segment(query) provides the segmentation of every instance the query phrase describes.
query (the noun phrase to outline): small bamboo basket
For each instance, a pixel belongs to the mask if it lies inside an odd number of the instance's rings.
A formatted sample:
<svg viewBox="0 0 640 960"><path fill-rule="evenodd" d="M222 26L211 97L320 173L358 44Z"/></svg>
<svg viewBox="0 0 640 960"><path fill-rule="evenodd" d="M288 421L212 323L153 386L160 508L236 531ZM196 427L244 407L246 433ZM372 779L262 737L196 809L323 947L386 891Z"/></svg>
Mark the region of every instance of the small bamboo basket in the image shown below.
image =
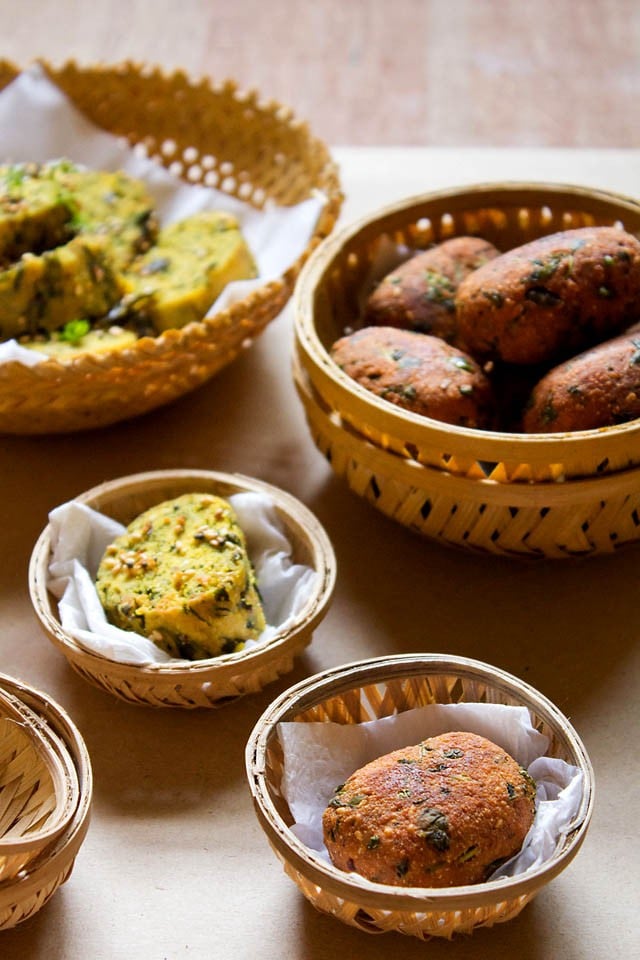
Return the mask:
<svg viewBox="0 0 640 960"><path fill-rule="evenodd" d="M256 692L293 668L294 658L310 643L313 631L325 614L334 589L336 569L334 552L326 533L314 515L290 494L261 481L239 475L196 470L172 470L145 473L121 478L96 487L79 496L77 500L125 524L153 505L188 492L208 492L224 497L246 491L261 493L271 498L284 532L292 547L292 561L310 566L317 574L315 585L305 604L289 627L281 630L266 644L209 659L190 662L180 660L140 665L117 662L87 650L63 629L58 618L56 602L47 589L51 542L50 527L46 527L36 544L30 562L29 583L32 602L44 631L77 672L91 683L130 703L160 707L214 707L245 694Z"/></svg>
<svg viewBox="0 0 640 960"><path fill-rule="evenodd" d="M565 868L578 851L584 839L592 813L594 784L592 767L585 749L569 722L553 704L526 683L492 666L464 658L426 654L405 654L363 661L333 669L302 681L274 701L259 720L250 737L246 751L247 774L258 819L287 875L297 884L306 898L319 910L370 934L395 931L425 939L451 936L514 918L542 887ZM325 862L297 838L290 829L293 819L282 793L283 754L276 727L282 722L355 724L378 719L432 703L456 703L460 702L523 705L529 710L533 726L551 740L547 755L559 758L579 768L583 775L583 789L579 808L572 826L547 861L519 876L454 888L402 888L372 882L354 873L345 873Z"/></svg>
<svg viewBox="0 0 640 960"><path fill-rule="evenodd" d="M280 277L263 285L215 316L160 335L141 338L130 348L101 354L86 354L64 360L50 359L31 367L15 362L0 363L0 433L33 434L74 431L105 425L152 410L201 385L229 363L279 314L288 300L303 262L334 226L342 201L337 171L326 146L285 107L274 101L265 102L256 91L243 92L230 80L217 84L208 80L192 81L182 72L165 75L160 69L134 64L79 66L71 61L58 68L43 63L49 75L84 115L103 130L126 139L130 144L189 183L212 186L259 209L272 202L285 206L299 203L318 191L327 199L308 246ZM20 68L0 60L0 91L15 78Z"/></svg>
<svg viewBox="0 0 640 960"><path fill-rule="evenodd" d="M391 518L439 542L493 554L537 558L560 558L607 553L640 538L640 420L592 431L541 435L490 432L454 426L406 411L374 395L347 376L330 358L329 349L348 327L357 326L362 295L370 286L382 243L421 249L455 236L480 234L504 251L554 231L592 225L618 225L633 233L640 233L640 203L608 192L554 184L505 184L470 187L414 197L377 212L335 233L321 245L303 271L296 287L294 377L314 441L339 476L358 494Z"/></svg>
<svg viewBox="0 0 640 960"><path fill-rule="evenodd" d="M0 882L13 879L28 864L40 855L69 826L79 799L77 775L70 755L59 739L44 727L36 714L14 697L0 690Z"/></svg>
<svg viewBox="0 0 640 960"><path fill-rule="evenodd" d="M39 816L47 828L47 836L37 847L29 847L29 857L20 864L21 850L13 861L0 849L0 931L14 927L40 910L58 888L70 875L78 852L88 829L92 795L92 772L89 756L81 735L67 714L47 695L7 676L0 675L0 749L4 760L12 751L15 755L9 764L0 763L0 821L4 826L15 811L5 798L13 791L15 808L26 796L28 807L20 811L27 829L21 835L26 839L30 838L28 819L37 826ZM24 743L27 737L38 741L38 762L28 756L31 748ZM2 845L8 847L13 838L3 832ZM23 825L16 816L15 827L7 832L12 834ZM52 791L53 784L61 789ZM53 813L58 812L52 824Z"/></svg>

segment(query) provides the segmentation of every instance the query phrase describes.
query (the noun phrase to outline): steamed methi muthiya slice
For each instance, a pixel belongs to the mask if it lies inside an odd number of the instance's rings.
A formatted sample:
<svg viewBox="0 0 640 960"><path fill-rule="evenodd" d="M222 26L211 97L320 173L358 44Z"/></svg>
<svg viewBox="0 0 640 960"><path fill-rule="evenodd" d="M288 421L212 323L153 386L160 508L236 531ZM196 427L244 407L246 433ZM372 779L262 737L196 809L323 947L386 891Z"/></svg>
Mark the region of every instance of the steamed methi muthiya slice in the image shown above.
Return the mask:
<svg viewBox="0 0 640 960"><path fill-rule="evenodd" d="M0 272L0 339L33 335L41 331L53 331L78 318L95 318L104 316L119 300L122 292L117 273L113 269L110 256L101 238L79 236L65 244L38 255L26 253L15 263Z"/></svg>
<svg viewBox="0 0 640 960"><path fill-rule="evenodd" d="M91 329L87 320L69 321L62 330L52 332L49 336L44 335L20 340L20 345L28 349L42 353L52 358L62 360L89 353L94 354L102 354L114 350L121 350L132 346L137 342L138 336L134 331L117 326L106 328Z"/></svg>
<svg viewBox="0 0 640 960"><path fill-rule="evenodd" d="M222 498L207 493L191 493L155 505L136 518L122 535L108 547L100 564L96 580L97 591L109 621L121 628L143 634L172 656L191 660L207 658L241 649L247 640L257 638L266 625L252 565L247 553L245 538L231 505Z"/></svg>
<svg viewBox="0 0 640 960"><path fill-rule="evenodd" d="M122 269L131 263L135 256L146 251L157 237L158 224L153 201L144 182L121 171L104 171L79 168L67 160L43 166L41 176L50 179L56 186L61 196L68 204L72 212L72 225L77 235L102 237L107 241L109 254L114 268Z"/></svg>
<svg viewBox="0 0 640 960"><path fill-rule="evenodd" d="M226 285L232 281L252 278L258 275L256 265L242 234L237 220L226 212L207 211L176 222L161 230L156 243L123 274L126 291L135 308L146 317L159 332L172 328L180 328L193 321L200 321Z"/></svg>
<svg viewBox="0 0 640 960"><path fill-rule="evenodd" d="M12 165L0 168L0 257L6 268L0 272L0 337L4 339L58 330L71 321L104 317L123 295L118 272L149 246L156 234L157 227L151 199L144 184L120 171L110 172L81 169L67 160L53 163Z"/></svg>
<svg viewBox="0 0 640 960"><path fill-rule="evenodd" d="M108 241L110 255L114 267L121 269L149 247L156 237L158 226L153 200L144 182L121 171L104 171L81 168L67 159L44 164L18 164L0 167L0 260L7 261L16 259L26 252L38 253L62 244L75 235L105 237Z"/></svg>
<svg viewBox="0 0 640 960"><path fill-rule="evenodd" d="M57 185L50 180L40 178L37 174L39 167L34 164L0 165L0 263L6 264L17 259L27 252L39 252L66 242L72 235L70 224L72 214L69 205L65 202Z"/></svg>

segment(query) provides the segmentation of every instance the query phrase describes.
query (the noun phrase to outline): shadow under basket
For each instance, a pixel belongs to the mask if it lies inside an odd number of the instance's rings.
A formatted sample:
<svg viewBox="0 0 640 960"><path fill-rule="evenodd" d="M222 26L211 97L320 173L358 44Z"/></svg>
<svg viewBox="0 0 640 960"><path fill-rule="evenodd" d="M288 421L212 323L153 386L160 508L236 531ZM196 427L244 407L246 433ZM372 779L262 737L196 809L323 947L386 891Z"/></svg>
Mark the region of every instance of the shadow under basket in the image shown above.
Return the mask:
<svg viewBox="0 0 640 960"><path fill-rule="evenodd" d="M395 931L421 938L450 937L514 918L542 887L566 867L581 847L589 824L593 803L593 771L586 751L570 723L554 705L528 684L490 665L461 657L407 654L373 659L342 666L302 681L274 701L256 724L246 748L246 768L257 817L286 873L317 909L370 934ZM346 873L325 862L290 831L293 819L281 790L283 775L283 750L276 731L280 722L355 724L370 721L434 703L458 703L462 702L507 704L527 707L533 727L549 738L547 754L577 767L584 777L579 807L571 826L547 861L519 876L453 888L404 888L375 883L353 873Z"/></svg>
<svg viewBox="0 0 640 960"><path fill-rule="evenodd" d="M565 185L508 183L455 189L414 197L384 209L338 231L323 242L302 271L295 293L294 379L315 444L349 488L391 518L440 543L488 553L528 558L562 558L609 553L640 538L640 420L596 430L551 434L492 432L455 426L407 411L373 394L346 375L330 358L330 347L348 328L357 329L362 299L370 286L382 243L420 250L455 236L480 235L504 251L557 231L593 225L620 225L631 233L640 234L640 203L612 193Z"/></svg>
<svg viewBox="0 0 640 960"><path fill-rule="evenodd" d="M69 878L78 852L88 829L92 797L92 772L88 752L79 731L65 712L46 694L4 675L0 675L0 750L5 760L13 753L11 763L0 765L0 819L3 829L0 857L0 931L11 928L32 916L44 906L62 883ZM15 838L16 858L5 857L18 828L22 835ZM38 742L36 752L27 742L27 738ZM10 816L14 817L13 826L7 829ZM11 803L3 802L10 794L14 797ZM16 724L20 730L19 739L15 737ZM33 830L25 826L31 817Z"/></svg>
<svg viewBox="0 0 640 960"><path fill-rule="evenodd" d="M264 482L239 475L197 470L167 470L132 475L105 483L78 496L76 500L126 525L151 506L189 492L203 492L225 497L250 490L269 497L292 549L292 562L305 564L316 572L316 582L306 601L289 626L279 631L269 642L246 650L197 661L174 660L144 664L121 663L86 649L60 625L56 601L47 588L51 546L51 529L47 526L34 547L29 568L29 584L32 603L45 633L84 679L128 703L160 707L215 707L246 694L256 692L293 668L294 658L310 643L313 631L325 614L335 586L335 556L326 532L312 513L293 496Z"/></svg>
<svg viewBox="0 0 640 960"><path fill-rule="evenodd" d="M16 361L0 363L0 434L35 434L76 431L106 425L150 411L200 386L237 357L282 310L289 298L303 262L334 226L342 201L337 170L326 146L282 104L262 99L256 91L241 92L233 81L190 80L181 70L167 75L159 68L130 63L84 66L71 62L58 67L43 63L49 77L91 122L135 148L191 185L211 186L260 210L268 205L293 206L320 192L326 201L307 245L282 275L256 288L239 301L212 316L154 336L142 337L128 348L45 361L30 367ZM0 61L0 90L14 79L21 69L8 61Z"/></svg>

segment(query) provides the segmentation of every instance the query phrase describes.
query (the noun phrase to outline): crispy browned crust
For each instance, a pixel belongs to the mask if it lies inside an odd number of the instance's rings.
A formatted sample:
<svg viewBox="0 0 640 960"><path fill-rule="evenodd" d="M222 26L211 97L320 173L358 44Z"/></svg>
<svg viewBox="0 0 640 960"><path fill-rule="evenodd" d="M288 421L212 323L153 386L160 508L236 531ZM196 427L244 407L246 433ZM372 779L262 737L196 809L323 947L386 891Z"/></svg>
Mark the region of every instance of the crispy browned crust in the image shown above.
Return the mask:
<svg viewBox="0 0 640 960"><path fill-rule="evenodd" d="M484 738L471 733L455 732L424 740L421 744L389 753L355 772L335 793L323 816L324 839L333 863L342 870L356 872L373 881L399 886L423 886L438 887L471 884L483 881L501 861L517 853L534 819L535 785L528 775L505 751Z"/></svg>
<svg viewBox="0 0 640 960"><path fill-rule="evenodd" d="M456 300L459 341L473 355L479 358L498 358L512 363L528 364L558 360L619 332L635 321L640 290L640 242L630 234L614 227L587 227L546 236L505 253L472 273L460 284Z"/></svg>
<svg viewBox="0 0 640 960"><path fill-rule="evenodd" d="M545 375L534 388L523 418L524 432L537 433L560 432L594 429L626 422L640 417L640 323L626 333L586 351L555 368Z"/></svg>
<svg viewBox="0 0 640 960"><path fill-rule="evenodd" d="M494 404L491 384L475 360L456 348L433 336L393 328L367 327L337 341L332 348L332 358L349 376L373 393L400 407L448 423L475 428L489 428L494 422Z"/></svg>
<svg viewBox="0 0 640 960"><path fill-rule="evenodd" d="M469 273L500 254L489 241L474 237L455 237L415 255L384 277L369 298L365 307L364 322L368 325L391 326L431 334L455 343L456 327L455 296L458 286Z"/></svg>

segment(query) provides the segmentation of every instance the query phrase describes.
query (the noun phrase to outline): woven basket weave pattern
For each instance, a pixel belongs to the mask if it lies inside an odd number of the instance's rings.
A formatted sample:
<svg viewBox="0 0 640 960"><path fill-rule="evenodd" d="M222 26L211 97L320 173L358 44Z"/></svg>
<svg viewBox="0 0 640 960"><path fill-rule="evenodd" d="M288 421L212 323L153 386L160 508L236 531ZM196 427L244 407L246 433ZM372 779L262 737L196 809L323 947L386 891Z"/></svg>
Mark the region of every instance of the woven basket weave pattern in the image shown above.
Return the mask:
<svg viewBox="0 0 640 960"><path fill-rule="evenodd" d="M553 185L506 185L462 189L408 200L330 236L303 271L296 294L296 341L294 377L316 445L351 488L387 515L440 542L496 553L536 557L560 557L608 552L640 538L640 480L640 421L583 433L531 437L459 428L407 412L369 393L340 371L328 356L331 343L357 322L362 298L377 277L371 275L382 250L398 244L417 249L455 235L480 234L504 250L557 230L594 224L619 225L640 234L640 205L632 200L597 191Z"/></svg>
<svg viewBox="0 0 640 960"><path fill-rule="evenodd" d="M252 733L247 750L247 771L258 816L273 849L287 873L316 908L366 932L379 933L393 930L421 938L444 937L505 921L517 915L543 885L564 868L579 849L589 823L593 801L592 769L584 749L565 717L535 691L517 679L480 663L455 657L404 655L350 665L301 682L269 707ZM430 889L425 897L414 890L370 884L353 874L344 874L318 860L287 830L293 819L280 790L283 777L283 752L276 730L280 721L362 723L432 703L485 702L527 706L534 726L549 738L548 754L580 767L585 778L582 801L572 831L560 841L549 861L529 875L462 888Z"/></svg>
<svg viewBox="0 0 640 960"><path fill-rule="evenodd" d="M0 881L11 880L28 864L35 859L60 836L70 824L79 800L78 778L72 758L63 742L42 722L41 718L18 699L0 688Z"/></svg>
<svg viewBox="0 0 640 960"><path fill-rule="evenodd" d="M31 831L37 832L41 826L46 826L48 818L55 811L55 795L51 775L44 760L34 755L33 744L23 728L12 719L0 718L0 839L0 881L11 879L39 852L38 847L13 852L12 840L28 836Z"/></svg>
<svg viewBox="0 0 640 960"><path fill-rule="evenodd" d="M287 493L262 482L238 475L201 471L174 470L151 472L111 481L80 496L78 500L125 524L154 504L187 492L204 491L227 497L237 492L252 491L265 494L272 499L285 533L291 544L293 561L311 566L317 572L317 583L310 597L289 628L280 632L266 645L247 651L189 663L182 661L134 665L117 662L86 650L61 627L54 601L47 589L51 542L48 527L44 530L33 551L29 575L31 599L43 629L77 672L87 681L132 704L177 708L218 707L237 697L258 691L292 669L295 657L310 643L314 628L323 616L332 594L335 581L335 558L328 537L315 517L298 501Z"/></svg>
<svg viewBox="0 0 640 960"><path fill-rule="evenodd" d="M326 146L278 102L262 102L255 92L242 93L231 80L217 86L205 79L196 84L179 71L170 75L129 62L113 67L81 67L72 62L58 69L45 65L51 77L85 115L104 130L126 138L130 145L190 183L214 187L260 209L267 201L289 206L307 199L315 189L324 193L327 201L307 248L280 278L262 286L212 318L136 342L131 348L102 355L80 355L68 361L49 360L30 368L15 362L0 365L0 432L22 434L72 431L109 424L153 409L202 384L230 362L279 314L287 301L304 260L334 226L342 201L337 172ZM0 60L0 90L16 76L18 68Z"/></svg>
<svg viewBox="0 0 640 960"><path fill-rule="evenodd" d="M46 695L2 674L0 678L0 693L2 702L10 701L22 716L20 751L15 754L19 762L23 753L27 729L36 729L48 746L52 756L63 758L63 766L68 776L71 793L70 803L65 807L64 828L50 835L50 839L10 877L5 868L0 885L0 931L14 927L39 911L71 873L76 856L87 832L92 798L92 770L86 747L80 733L65 712ZM38 783L33 763L29 763L32 790L30 800L31 807L38 801L38 790L49 793L44 775ZM0 742L3 751L13 750L15 742L5 743L6 730L2 724L0 719ZM4 791L0 788L0 803L4 817L7 813L2 796ZM30 785L24 777L21 785L26 794L30 789ZM14 731L18 729L13 710L11 721ZM3 789L9 778L3 777Z"/></svg>
<svg viewBox="0 0 640 960"><path fill-rule="evenodd" d="M425 469L365 441L348 426L323 410L322 401L306 392L299 379L297 384L314 442L330 463L335 473L345 479L350 489L386 515L421 534L448 545L503 555L537 558L562 558L607 553L638 540L640 536L640 482L636 471L626 471L606 477L559 483L554 487L507 484L499 486L479 485L473 479Z"/></svg>

